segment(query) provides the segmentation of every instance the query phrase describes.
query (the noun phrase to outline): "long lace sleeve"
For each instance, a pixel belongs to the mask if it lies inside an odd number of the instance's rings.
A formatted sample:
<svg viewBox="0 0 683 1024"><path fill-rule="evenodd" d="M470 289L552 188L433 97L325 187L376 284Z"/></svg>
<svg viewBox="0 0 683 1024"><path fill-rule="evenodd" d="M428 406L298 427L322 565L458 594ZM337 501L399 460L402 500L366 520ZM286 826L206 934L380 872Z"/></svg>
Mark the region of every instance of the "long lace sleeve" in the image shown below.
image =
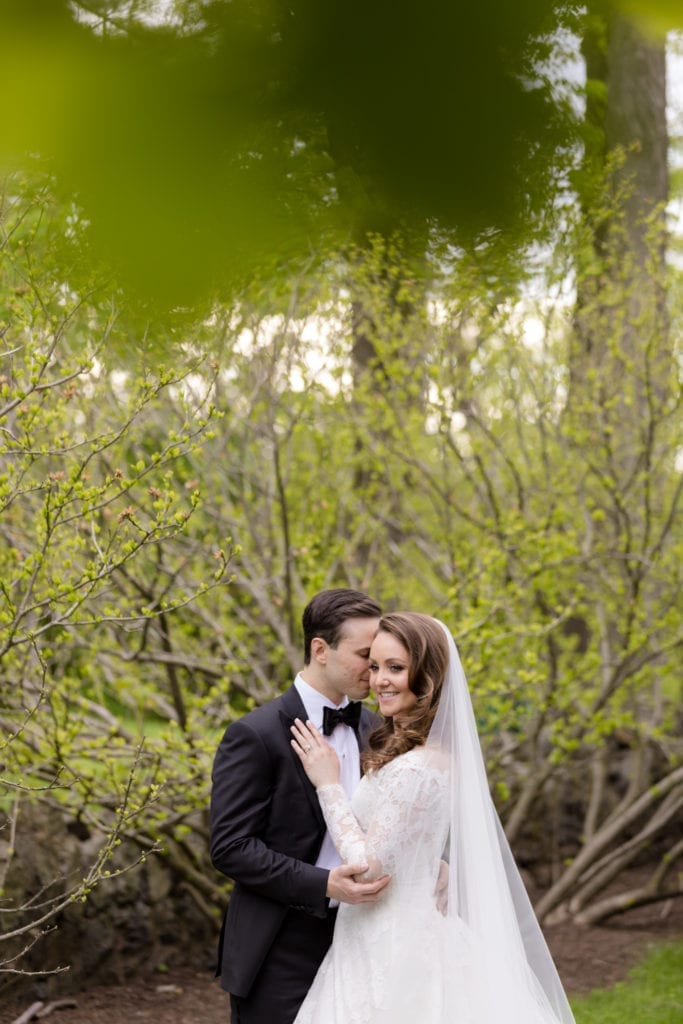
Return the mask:
<svg viewBox="0 0 683 1024"><path fill-rule="evenodd" d="M327 827L336 848L344 863L365 863L367 858L365 833L361 829L353 812L347 796L341 784L328 784L317 789L317 794Z"/></svg>
<svg viewBox="0 0 683 1024"><path fill-rule="evenodd" d="M329 832L344 863L368 864L366 878L371 879L384 874L394 874L399 866L406 866L408 857L413 865L419 860L436 865L445 839L445 779L443 771L426 760L419 752L411 751L382 768L371 781L373 796L359 822L341 785L328 785L318 788L318 797Z"/></svg>

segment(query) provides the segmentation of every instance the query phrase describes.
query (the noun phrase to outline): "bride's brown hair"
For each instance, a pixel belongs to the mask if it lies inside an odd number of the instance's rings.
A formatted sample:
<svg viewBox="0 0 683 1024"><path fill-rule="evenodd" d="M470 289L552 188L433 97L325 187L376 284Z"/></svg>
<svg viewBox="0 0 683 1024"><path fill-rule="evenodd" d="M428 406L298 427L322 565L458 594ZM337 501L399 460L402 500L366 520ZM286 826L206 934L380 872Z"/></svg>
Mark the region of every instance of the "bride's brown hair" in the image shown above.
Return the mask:
<svg viewBox="0 0 683 1024"><path fill-rule="evenodd" d="M378 633L385 632L396 638L406 650L409 658L409 687L418 699L415 706L401 718L400 724L395 727L393 719L386 719L369 737L367 750L361 757L364 772L376 770L396 757L424 743L434 718L448 665L449 656L447 639L443 627L434 619L422 613L389 613L380 619Z"/></svg>

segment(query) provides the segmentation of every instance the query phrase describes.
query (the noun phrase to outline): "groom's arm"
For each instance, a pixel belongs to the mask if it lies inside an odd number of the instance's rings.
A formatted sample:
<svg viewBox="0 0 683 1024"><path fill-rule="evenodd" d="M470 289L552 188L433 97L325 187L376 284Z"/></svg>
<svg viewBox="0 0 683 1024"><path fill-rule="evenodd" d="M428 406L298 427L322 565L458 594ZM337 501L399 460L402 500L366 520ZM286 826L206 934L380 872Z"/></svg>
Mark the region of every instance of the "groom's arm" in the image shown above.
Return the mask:
<svg viewBox="0 0 683 1024"><path fill-rule="evenodd" d="M218 749L214 763L211 802L211 859L216 868L250 890L273 900L318 916L324 916L327 908L326 893L329 871L269 847L262 837L273 832L273 800L275 764L262 735L247 722L241 719L228 728ZM279 809L285 830L289 807Z"/></svg>

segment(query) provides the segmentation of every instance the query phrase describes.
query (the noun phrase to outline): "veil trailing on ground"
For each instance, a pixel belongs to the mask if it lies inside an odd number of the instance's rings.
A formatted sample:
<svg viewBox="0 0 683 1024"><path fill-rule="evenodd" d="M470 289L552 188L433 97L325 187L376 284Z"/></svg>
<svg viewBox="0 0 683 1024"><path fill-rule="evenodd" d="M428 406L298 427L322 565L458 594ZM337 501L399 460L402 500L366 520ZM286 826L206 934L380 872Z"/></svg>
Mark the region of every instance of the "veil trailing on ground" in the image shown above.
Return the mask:
<svg viewBox="0 0 683 1024"><path fill-rule="evenodd" d="M440 623L448 639L449 665L436 715L425 747L435 760L448 765L448 836L446 858L449 865L448 918L464 921L476 945L476 1024L574 1024L574 1018L492 801L467 682L455 643L447 627Z"/></svg>

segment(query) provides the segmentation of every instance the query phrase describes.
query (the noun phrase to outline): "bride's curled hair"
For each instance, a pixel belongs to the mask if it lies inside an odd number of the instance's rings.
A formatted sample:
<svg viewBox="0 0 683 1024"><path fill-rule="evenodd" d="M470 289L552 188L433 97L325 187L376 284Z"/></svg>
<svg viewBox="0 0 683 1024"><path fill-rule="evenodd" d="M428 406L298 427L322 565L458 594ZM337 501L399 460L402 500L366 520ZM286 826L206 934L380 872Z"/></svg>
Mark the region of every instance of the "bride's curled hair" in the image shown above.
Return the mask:
<svg viewBox="0 0 683 1024"><path fill-rule="evenodd" d="M415 706L396 723L389 718L369 736L367 751L362 756L362 767L365 772L376 770L396 757L425 742L435 715L449 660L448 644L444 629L438 621L424 614L406 612L387 614L380 619L378 631L388 633L397 639L406 650L409 661L409 687L417 699Z"/></svg>

